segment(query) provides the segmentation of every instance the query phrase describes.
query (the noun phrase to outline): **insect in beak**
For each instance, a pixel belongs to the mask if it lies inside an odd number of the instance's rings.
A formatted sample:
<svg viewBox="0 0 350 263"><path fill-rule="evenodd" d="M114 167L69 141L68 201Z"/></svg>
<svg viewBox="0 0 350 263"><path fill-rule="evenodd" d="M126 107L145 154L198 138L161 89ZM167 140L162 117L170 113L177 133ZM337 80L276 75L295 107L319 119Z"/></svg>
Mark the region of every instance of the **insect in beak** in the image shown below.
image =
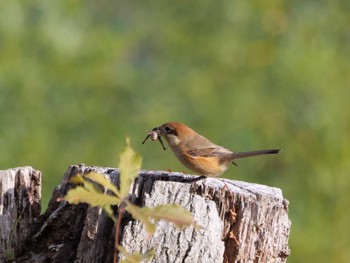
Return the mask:
<svg viewBox="0 0 350 263"><path fill-rule="evenodd" d="M165 147L161 138L160 131L158 128L158 127L155 128L151 130L152 131L147 132L147 135L145 139L142 143L143 145L149 138L153 141L154 141L158 140L162 146L163 150L166 150L166 147Z"/></svg>

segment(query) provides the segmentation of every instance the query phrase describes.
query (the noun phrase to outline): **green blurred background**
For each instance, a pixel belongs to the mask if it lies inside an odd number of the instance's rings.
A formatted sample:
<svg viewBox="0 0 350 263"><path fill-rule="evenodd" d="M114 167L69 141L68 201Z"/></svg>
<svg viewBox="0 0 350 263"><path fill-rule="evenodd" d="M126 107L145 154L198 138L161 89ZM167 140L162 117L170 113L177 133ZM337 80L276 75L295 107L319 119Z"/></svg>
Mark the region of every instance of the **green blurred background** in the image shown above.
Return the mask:
<svg viewBox="0 0 350 263"><path fill-rule="evenodd" d="M290 244L292 253L287 262L350 262L349 194L350 180L350 116L349 90L350 76L350 1L285 1L281 0L261 1L98 1L32 1L11 1L1 1L0 33L0 169L28 165L43 171L43 203L44 209L53 190L60 181L68 165L82 163L93 165L117 167L118 155L125 145L125 135L130 136L133 148L144 157L143 169L185 171L169 150L164 153L158 143L141 144L147 130L168 121L182 121L215 142L238 151L280 147L285 151L279 156L241 160L238 167L232 167L223 177L280 187L290 203L289 215L292 221Z"/></svg>

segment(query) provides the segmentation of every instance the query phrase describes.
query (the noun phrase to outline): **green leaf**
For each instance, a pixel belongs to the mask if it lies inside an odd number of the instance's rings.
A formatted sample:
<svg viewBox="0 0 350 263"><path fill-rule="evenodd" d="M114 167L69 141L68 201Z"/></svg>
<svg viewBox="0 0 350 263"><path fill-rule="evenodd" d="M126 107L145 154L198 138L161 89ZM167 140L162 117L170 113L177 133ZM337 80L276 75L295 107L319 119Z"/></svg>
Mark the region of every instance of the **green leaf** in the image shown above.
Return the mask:
<svg viewBox="0 0 350 263"><path fill-rule="evenodd" d="M71 183L76 184L80 184L84 182L84 177L83 179L82 174L76 174L76 175L70 178L69 181Z"/></svg>
<svg viewBox="0 0 350 263"><path fill-rule="evenodd" d="M150 217L156 220L164 220L170 222L174 224L179 228L181 228L192 225L193 226L198 227L194 223L193 219L192 214L181 206L174 204L168 204L166 205L159 205L153 208L147 207L143 207L142 210Z"/></svg>
<svg viewBox="0 0 350 263"><path fill-rule="evenodd" d="M154 234L154 233L156 229L155 225L150 221L150 218L147 213L144 212L143 208L133 205L129 202L126 202L127 204L125 208L132 216L133 218L138 220L144 223L146 230L147 233L150 234Z"/></svg>
<svg viewBox="0 0 350 263"><path fill-rule="evenodd" d="M69 190L64 199L65 200L70 203L75 204L82 203L86 203L92 206L97 206L104 207L110 205L117 205L121 203L121 201L118 197L109 195L103 193L95 187L92 183L85 181L83 186L79 186L73 189Z"/></svg>
<svg viewBox="0 0 350 263"><path fill-rule="evenodd" d="M151 219L157 220L164 220L170 222L174 224L180 228L191 225L196 228L200 227L194 223L191 213L182 207L178 205L174 204L164 205L160 205L153 208L147 207L140 208L140 207L133 205L129 202L125 202L128 204L125 208L129 213L131 213L134 218L141 221L145 224L146 232L149 234L154 234L155 230L155 225L151 221Z"/></svg>
<svg viewBox="0 0 350 263"><path fill-rule="evenodd" d="M152 249L148 250L144 253L143 254L139 253L136 253L132 254L128 252L121 246L117 246L118 250L123 254L124 258L121 262L122 263L139 263L144 260L150 260L154 255L154 250Z"/></svg>
<svg viewBox="0 0 350 263"><path fill-rule="evenodd" d="M119 192L116 186L110 181L106 178L105 179L105 175L98 173L93 172L86 174L83 176L99 184L105 188L106 189L112 191L115 195L119 196Z"/></svg>
<svg viewBox="0 0 350 263"><path fill-rule="evenodd" d="M115 222L117 221L117 218L115 216L111 205L106 205L108 206L104 206L103 209L108 216Z"/></svg>
<svg viewBox="0 0 350 263"><path fill-rule="evenodd" d="M120 198L123 199L127 197L129 192L130 187L135 178L136 178L141 167L142 159L138 154L136 154L130 146L130 141L127 137L126 141L127 145L125 149L120 156L120 161L119 165L120 171Z"/></svg>

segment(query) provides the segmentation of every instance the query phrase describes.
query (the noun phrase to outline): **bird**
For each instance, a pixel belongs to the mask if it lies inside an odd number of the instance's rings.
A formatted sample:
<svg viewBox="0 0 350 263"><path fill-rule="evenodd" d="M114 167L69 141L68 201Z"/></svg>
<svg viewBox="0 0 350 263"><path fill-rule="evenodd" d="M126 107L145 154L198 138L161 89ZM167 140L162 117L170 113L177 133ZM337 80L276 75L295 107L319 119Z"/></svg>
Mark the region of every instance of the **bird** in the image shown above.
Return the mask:
<svg viewBox="0 0 350 263"><path fill-rule="evenodd" d="M217 177L223 174L229 167L232 163L236 165L234 160L244 158L270 154L278 154L282 151L278 149L261 150L244 152L236 152L215 144L186 125L179 122L168 122L160 126L156 127L149 132L147 138L142 142L145 143L149 137L153 141L158 139L162 145L164 150L166 149L161 141L161 137L164 137L177 158L182 164L190 170L201 176L201 178L212 177Z"/></svg>

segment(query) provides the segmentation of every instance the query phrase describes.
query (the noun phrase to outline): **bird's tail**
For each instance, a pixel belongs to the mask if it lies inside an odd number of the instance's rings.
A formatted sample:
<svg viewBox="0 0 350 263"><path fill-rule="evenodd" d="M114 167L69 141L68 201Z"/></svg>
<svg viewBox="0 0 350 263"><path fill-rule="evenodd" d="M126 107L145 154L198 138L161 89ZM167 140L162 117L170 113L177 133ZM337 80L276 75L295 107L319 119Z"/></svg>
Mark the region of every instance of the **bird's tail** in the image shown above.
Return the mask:
<svg viewBox="0 0 350 263"><path fill-rule="evenodd" d="M242 152L234 153L234 158L237 159L251 157L262 155L271 154L278 154L282 151L279 149L271 149L269 150L260 150L256 151Z"/></svg>

